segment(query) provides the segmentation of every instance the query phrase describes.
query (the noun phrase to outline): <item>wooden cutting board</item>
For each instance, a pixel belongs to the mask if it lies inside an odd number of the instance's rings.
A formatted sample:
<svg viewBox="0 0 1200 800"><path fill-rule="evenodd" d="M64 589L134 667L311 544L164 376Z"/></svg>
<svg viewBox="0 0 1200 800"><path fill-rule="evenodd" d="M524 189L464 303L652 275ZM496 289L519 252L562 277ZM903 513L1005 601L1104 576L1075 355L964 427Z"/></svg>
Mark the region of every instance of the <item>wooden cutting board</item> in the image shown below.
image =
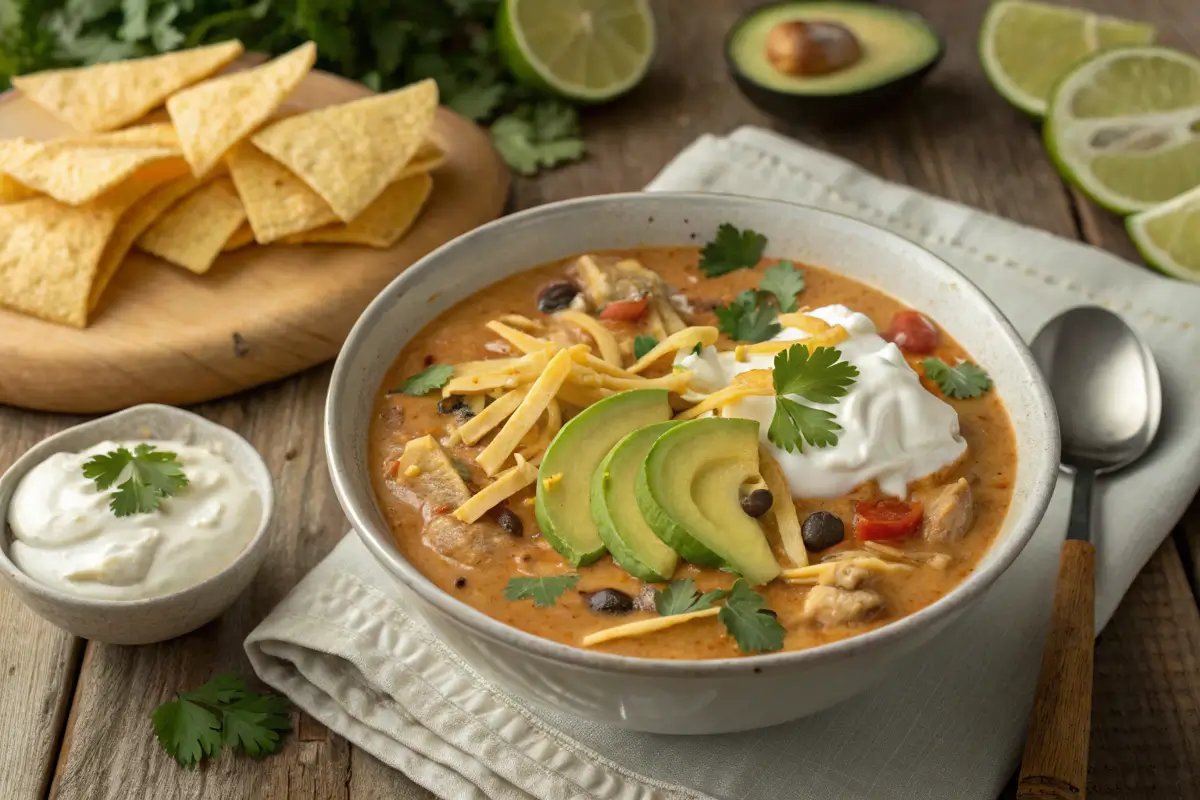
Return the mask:
<svg viewBox="0 0 1200 800"><path fill-rule="evenodd" d="M370 300L400 272L436 247L502 214L511 178L484 131L444 108L439 110L432 134L448 155L445 165L435 172L432 194L415 226L390 250L328 245L247 247L221 256L208 274L199 276L134 250L111 283L87 328L78 331L0 309L0 402L33 409L79 413L106 412L145 402L187 404L220 397L301 371L336 356L349 330ZM70 129L18 93L0 95L0 138L25 137L43 139L70 133ZM285 104L285 110L302 110L349 101L370 94L366 87L326 73L312 72ZM261 57L249 56L244 63L261 62Z"/></svg>

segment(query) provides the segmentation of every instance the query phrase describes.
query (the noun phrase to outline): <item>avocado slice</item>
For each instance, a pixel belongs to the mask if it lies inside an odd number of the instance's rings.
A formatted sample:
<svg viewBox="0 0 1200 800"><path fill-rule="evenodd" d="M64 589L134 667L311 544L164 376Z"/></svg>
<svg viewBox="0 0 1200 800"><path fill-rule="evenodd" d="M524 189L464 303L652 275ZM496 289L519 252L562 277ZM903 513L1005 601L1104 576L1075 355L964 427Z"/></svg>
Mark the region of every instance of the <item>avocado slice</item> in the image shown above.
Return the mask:
<svg viewBox="0 0 1200 800"><path fill-rule="evenodd" d="M758 455L758 423L754 420L711 417L684 422L659 435L637 473L635 495L641 513L656 535L687 560L700 565L722 567L741 574L752 586L767 583L781 572L759 523L742 510L740 492L742 485L761 482Z"/></svg>
<svg viewBox="0 0 1200 800"><path fill-rule="evenodd" d="M591 512L600 536L616 563L632 575L644 581L669 581L678 563L678 555L658 537L646 521L638 507L635 495L636 474L654 443L664 432L683 423L668 420L640 428L622 438L598 466L592 478L591 495Z"/></svg>
<svg viewBox="0 0 1200 800"><path fill-rule="evenodd" d="M596 468L618 441L631 432L644 426L671 419L667 390L638 389L614 394L586 408L562 427L547 449L539 468L535 510L540 529L549 543L569 562L575 565L588 564L598 559L606 550L591 514L591 481Z"/></svg>
<svg viewBox="0 0 1200 800"><path fill-rule="evenodd" d="M917 14L872 3L847 0L790 0L753 9L734 26L726 41L725 55L729 69L742 93L765 112L796 122L828 122L861 116L899 98L915 87L942 59L945 44L929 23Z"/></svg>

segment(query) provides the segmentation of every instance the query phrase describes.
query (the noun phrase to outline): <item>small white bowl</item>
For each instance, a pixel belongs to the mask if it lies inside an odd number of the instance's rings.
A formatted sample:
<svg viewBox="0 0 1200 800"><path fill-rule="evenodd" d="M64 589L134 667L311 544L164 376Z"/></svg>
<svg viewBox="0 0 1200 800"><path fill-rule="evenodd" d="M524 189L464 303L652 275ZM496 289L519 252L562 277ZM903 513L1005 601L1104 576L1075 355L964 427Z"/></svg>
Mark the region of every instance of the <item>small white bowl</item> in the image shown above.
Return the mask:
<svg viewBox="0 0 1200 800"><path fill-rule="evenodd" d="M252 581L266 555L268 542L266 534L273 511L274 492L271 474L259 453L242 436L195 414L166 405L141 405L67 429L40 442L16 461L0 478L0 575L28 607L46 620L79 637L114 644L136 645L162 641L190 632L220 615ZM251 483L262 501L262 519L252 539L232 563L213 576L184 590L155 598L131 601L95 600L58 591L29 577L13 563L8 552L13 538L7 522L9 503L21 479L32 469L55 453L80 451L105 440L138 439L148 438L219 444Z"/></svg>

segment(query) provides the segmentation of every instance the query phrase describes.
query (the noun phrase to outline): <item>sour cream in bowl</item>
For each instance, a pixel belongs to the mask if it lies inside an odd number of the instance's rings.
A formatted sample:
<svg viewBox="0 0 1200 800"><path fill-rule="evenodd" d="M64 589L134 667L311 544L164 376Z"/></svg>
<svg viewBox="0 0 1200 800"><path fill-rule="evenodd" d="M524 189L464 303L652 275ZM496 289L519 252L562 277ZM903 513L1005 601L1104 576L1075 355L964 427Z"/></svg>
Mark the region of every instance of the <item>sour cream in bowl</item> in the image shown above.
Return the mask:
<svg viewBox="0 0 1200 800"><path fill-rule="evenodd" d="M76 635L113 643L133 644L164 640L192 630L219 615L252 580L266 552L267 531L273 505L272 480L264 462L252 446L235 433L186 411L148 404L69 429L35 446L0 478L0 518L5 523L0 541L0 573L35 612Z"/></svg>

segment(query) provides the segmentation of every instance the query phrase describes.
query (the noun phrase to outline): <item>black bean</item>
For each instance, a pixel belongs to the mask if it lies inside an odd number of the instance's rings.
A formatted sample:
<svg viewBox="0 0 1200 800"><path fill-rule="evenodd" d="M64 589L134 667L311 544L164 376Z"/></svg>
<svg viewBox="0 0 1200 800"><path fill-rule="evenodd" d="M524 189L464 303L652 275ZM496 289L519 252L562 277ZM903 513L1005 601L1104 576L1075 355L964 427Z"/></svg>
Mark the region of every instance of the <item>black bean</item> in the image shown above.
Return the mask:
<svg viewBox="0 0 1200 800"><path fill-rule="evenodd" d="M623 615L631 612L634 608L634 600L630 595L615 589L603 589L585 596L586 601L589 607L593 612L611 615Z"/></svg>
<svg viewBox="0 0 1200 800"><path fill-rule="evenodd" d="M501 528L507 533L518 538L523 535L523 524L520 518L509 508L504 508L498 513L497 521Z"/></svg>
<svg viewBox="0 0 1200 800"><path fill-rule="evenodd" d="M460 589L465 587L467 582L466 577L457 577L454 583L455 587Z"/></svg>
<svg viewBox="0 0 1200 800"><path fill-rule="evenodd" d="M761 488L752 491L741 499L741 504L744 512L748 515L754 518L759 518L766 514L772 507L774 498L769 489Z"/></svg>
<svg viewBox="0 0 1200 800"><path fill-rule="evenodd" d="M547 285L540 290L537 301L539 311L546 313L553 313L567 309L580 290L575 284L569 281L559 281Z"/></svg>
<svg viewBox="0 0 1200 800"><path fill-rule="evenodd" d="M470 410L464 397L457 395L453 395L440 399L437 404L437 411L441 414L457 414L464 409L469 412Z"/></svg>
<svg viewBox="0 0 1200 800"><path fill-rule="evenodd" d="M813 513L807 517L802 526L802 538L807 549L813 551L819 551L827 549L842 542L845 536L844 524L840 518L830 512L821 510Z"/></svg>

